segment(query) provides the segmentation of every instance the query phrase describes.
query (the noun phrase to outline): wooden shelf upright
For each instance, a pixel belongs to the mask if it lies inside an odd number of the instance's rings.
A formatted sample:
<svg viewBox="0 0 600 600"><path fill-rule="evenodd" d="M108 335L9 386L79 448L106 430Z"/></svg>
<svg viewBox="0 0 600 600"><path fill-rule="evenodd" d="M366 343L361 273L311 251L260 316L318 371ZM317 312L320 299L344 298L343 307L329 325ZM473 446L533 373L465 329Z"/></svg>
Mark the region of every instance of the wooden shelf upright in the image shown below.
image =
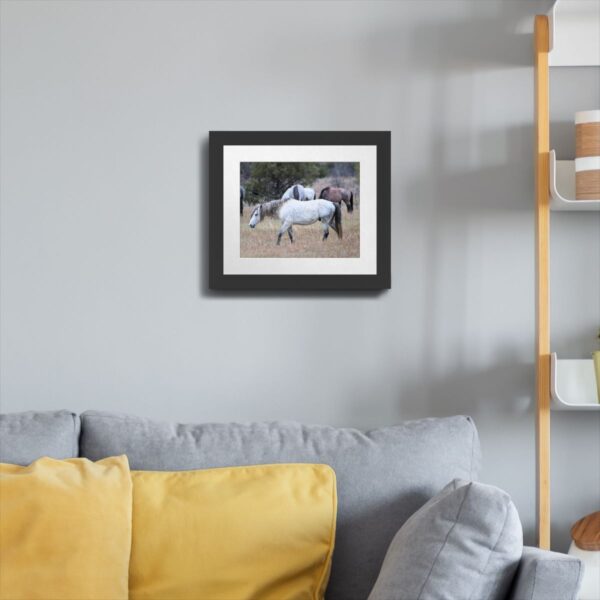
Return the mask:
<svg viewBox="0 0 600 600"><path fill-rule="evenodd" d="M549 245L550 223L549 170L549 30L548 16L538 14L535 19L534 35L535 45L535 134L536 138L535 151L536 241L536 425L537 487L537 498L536 502L538 529L538 544L540 548L550 549L550 341L549 318Z"/></svg>

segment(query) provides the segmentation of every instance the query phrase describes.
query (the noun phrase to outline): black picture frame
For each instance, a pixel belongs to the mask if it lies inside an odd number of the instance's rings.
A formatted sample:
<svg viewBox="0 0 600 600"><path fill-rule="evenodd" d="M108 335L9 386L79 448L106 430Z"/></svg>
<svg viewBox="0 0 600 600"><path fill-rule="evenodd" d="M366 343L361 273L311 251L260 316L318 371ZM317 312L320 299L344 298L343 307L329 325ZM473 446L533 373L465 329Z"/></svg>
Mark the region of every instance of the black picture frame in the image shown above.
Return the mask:
<svg viewBox="0 0 600 600"><path fill-rule="evenodd" d="M391 180L391 132L385 131L210 131L209 139L209 288L216 290L380 290L391 288L391 209L390 202ZM287 146L316 145L331 145L376 146L377 253L375 274L338 275L324 274L295 274L257 275L224 274L223 263L224 254L223 241L224 236L223 207L223 149L229 145L239 146L278 145Z"/></svg>

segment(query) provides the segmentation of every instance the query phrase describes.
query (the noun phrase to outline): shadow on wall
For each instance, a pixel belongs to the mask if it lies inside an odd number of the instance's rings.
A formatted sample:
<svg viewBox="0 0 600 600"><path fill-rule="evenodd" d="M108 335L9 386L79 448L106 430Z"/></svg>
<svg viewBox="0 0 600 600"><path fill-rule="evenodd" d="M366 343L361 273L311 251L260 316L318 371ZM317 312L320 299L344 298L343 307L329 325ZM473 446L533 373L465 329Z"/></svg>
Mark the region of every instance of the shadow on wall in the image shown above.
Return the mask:
<svg viewBox="0 0 600 600"><path fill-rule="evenodd" d="M353 422L349 424L360 428L381 426L381 420L373 420L373 411L379 399L374 394L374 388L387 387L385 395L398 398L396 414L389 416L388 423L434 416L441 417L463 414L472 416L479 427L484 422L496 422L499 417L507 421L531 417L534 398L534 366L532 362L523 361L514 348L506 347L499 350L496 358L490 358L492 365L478 369L458 359L454 365L445 365L445 372L437 371L434 365L417 369L412 373L406 371L398 377L398 366L400 359L398 355L389 357L389 364L384 364L373 376L373 380L354 382L352 388L344 391Z"/></svg>
<svg viewBox="0 0 600 600"><path fill-rule="evenodd" d="M496 3L474 2L468 3L471 15L459 14L455 23L450 23L446 20L428 23L411 28L404 33L395 22L388 31L380 32L370 43L364 58L370 67L397 74L399 63L439 71L470 71L479 68L531 67L533 58L533 15L546 13L552 7L552 0L535 0L527 3L513 2Z"/></svg>
<svg viewBox="0 0 600 600"><path fill-rule="evenodd" d="M448 375L436 376L434 373L424 381L420 378L414 380L406 379L401 386L402 411L406 418L421 418L424 413L439 416L449 416L457 414L471 415L475 417L484 409L487 414L526 414L532 406L534 392L533 363L525 363L520 360L517 354L508 349L500 352L492 367L476 370L457 363ZM510 389L510 397L505 391Z"/></svg>
<svg viewBox="0 0 600 600"><path fill-rule="evenodd" d="M460 123L465 131L465 135L449 135L457 109L452 100L459 76L479 70L531 67L533 14L547 11L552 2L492 4L471 2L471 18L454 23L426 24L403 33L395 27L371 40L365 60L389 77L397 76L398 65L406 66L409 73L420 68L428 78L427 96L423 96L423 82L410 76L396 101L406 114L420 106L429 106L431 139L423 146L429 151L423 158L423 174L400 186L394 181L395 204L401 203L402 220L398 211L393 214L395 237L394 271L410 252L397 248L415 225L426 235L422 260L421 296L425 299L420 330L427 339L421 344L422 354L415 378L401 381L399 393L402 418L461 413L475 415L483 410L500 411L521 414L530 410L534 391L533 340L534 330L531 320L531 352L522 346L498 348L493 366L476 371L461 362L461 357L469 354L464 335L457 335L456 364L437 365L435 350L444 341L439 339L445 320L452 319L454 328L464 332L467 328L467 286L473 284L468 262L473 252L470 242L483 217L490 221L489 215L518 211L531 222L533 235L533 126L531 122L481 132L468 116L482 113L481 107L463 103L469 97L467 86L474 81L473 77L460 77ZM411 148L400 148L395 161L414 161ZM502 98L490 98L487 112L503 102ZM416 130L408 132L407 139L418 139L424 133ZM450 273L446 256L450 249L452 256ZM533 253L524 258L530 262L533 276ZM529 95L525 89L522 102L529 102ZM443 345L449 354L447 338Z"/></svg>
<svg viewBox="0 0 600 600"><path fill-rule="evenodd" d="M534 329L531 321L531 360L523 355L523 348L498 347L492 368L474 372L461 364L461 357L469 354L469 343L463 335L457 337L456 347L452 353L458 362L451 368L451 375L436 378L437 365L435 351L442 342L439 332L444 330L446 321L452 320L453 328L463 332L468 330L469 309L466 289L478 284L469 261L473 253L473 234L481 226L482 216L487 213L489 223L495 214L518 211L523 213L523 218L531 221L531 233L533 237L533 184L531 180L531 141L533 133L531 125L486 133L470 143L477 143L481 162L490 166L470 170L451 170L446 163L451 147L468 145L467 141L439 137L436 141L430 169L423 177L407 183L402 212L413 227L416 222L428 235L423 252L422 296L425 304L421 329L425 337L421 359L422 371L432 373L425 382L404 382L402 393L402 409L414 413L407 404L417 411L425 406L437 414L450 405L452 410L475 415L480 407L492 400L497 410L524 411L523 398L531 399L533 392L533 349ZM499 268L507 269L507 262L499 255L497 264L491 263L480 266L480 274ZM530 193L519 195L507 193L510 188L521 190L530 188ZM449 273L446 257L451 243L452 269ZM513 291L506 289L506 305L511 306ZM531 263L533 277L533 254L523 258ZM497 397L490 399L490 390L496 390ZM511 400L504 395L510 389Z"/></svg>

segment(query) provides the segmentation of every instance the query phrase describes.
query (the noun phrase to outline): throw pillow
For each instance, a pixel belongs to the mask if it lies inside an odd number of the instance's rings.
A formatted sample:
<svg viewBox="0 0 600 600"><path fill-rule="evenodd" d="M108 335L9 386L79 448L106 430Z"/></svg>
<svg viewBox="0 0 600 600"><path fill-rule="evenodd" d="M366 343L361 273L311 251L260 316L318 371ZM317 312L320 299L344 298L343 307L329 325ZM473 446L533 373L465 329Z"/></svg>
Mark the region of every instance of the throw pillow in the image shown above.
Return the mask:
<svg viewBox="0 0 600 600"><path fill-rule="evenodd" d="M391 543L369 600L497 600L505 598L521 557L523 545L521 526L517 511L509 495L496 487L479 483L454 480L413 515L399 530Z"/></svg>
<svg viewBox="0 0 600 600"><path fill-rule="evenodd" d="M42 458L26 466L0 463L0 600L126 600L128 596L128 574L131 540L132 485L127 458L123 456L93 462L78 458L63 460Z"/></svg>
<svg viewBox="0 0 600 600"><path fill-rule="evenodd" d="M284 598L322 599L329 574L334 541L337 504L335 474L327 465L302 464L283 464L172 472L133 471L133 536L130 575L130 599L179 600L206 598L213 600L280 600Z"/></svg>

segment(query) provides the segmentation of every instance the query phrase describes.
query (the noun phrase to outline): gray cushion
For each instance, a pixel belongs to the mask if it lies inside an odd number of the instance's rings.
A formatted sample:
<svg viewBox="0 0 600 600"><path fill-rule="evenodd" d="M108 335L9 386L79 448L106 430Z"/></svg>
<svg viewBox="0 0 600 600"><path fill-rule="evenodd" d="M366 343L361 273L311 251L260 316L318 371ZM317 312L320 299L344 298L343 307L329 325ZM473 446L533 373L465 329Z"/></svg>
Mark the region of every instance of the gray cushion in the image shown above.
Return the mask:
<svg viewBox="0 0 600 600"><path fill-rule="evenodd" d="M27 465L39 458L45 456L58 459L78 457L78 442L80 426L80 420L78 416L66 410L47 412L25 412L0 415L0 462L23 465Z"/></svg>
<svg viewBox="0 0 600 600"><path fill-rule="evenodd" d="M522 529L516 508L507 493L493 486L455 480L411 517L396 534L387 553L380 574L368 600L501 600L505 599L522 554L523 544Z"/></svg>
<svg viewBox="0 0 600 600"><path fill-rule="evenodd" d="M363 433L353 429L339 429L321 426L305 426L295 423L218 424L184 425L153 422L149 420L93 411L82 414L81 455L93 460L112 455L127 454L132 469L149 470L184 470L226 466L294 462L324 463L333 467L337 475L339 503L336 542L327 598L337 600L364 600L372 587L391 539L402 523L452 478L476 478L479 471L479 441L473 422L467 416L416 421Z"/></svg>
<svg viewBox="0 0 600 600"><path fill-rule="evenodd" d="M525 547L513 585L512 591L509 596L510 600L576 600L581 583L584 569L581 561L576 557L530 547Z"/></svg>

